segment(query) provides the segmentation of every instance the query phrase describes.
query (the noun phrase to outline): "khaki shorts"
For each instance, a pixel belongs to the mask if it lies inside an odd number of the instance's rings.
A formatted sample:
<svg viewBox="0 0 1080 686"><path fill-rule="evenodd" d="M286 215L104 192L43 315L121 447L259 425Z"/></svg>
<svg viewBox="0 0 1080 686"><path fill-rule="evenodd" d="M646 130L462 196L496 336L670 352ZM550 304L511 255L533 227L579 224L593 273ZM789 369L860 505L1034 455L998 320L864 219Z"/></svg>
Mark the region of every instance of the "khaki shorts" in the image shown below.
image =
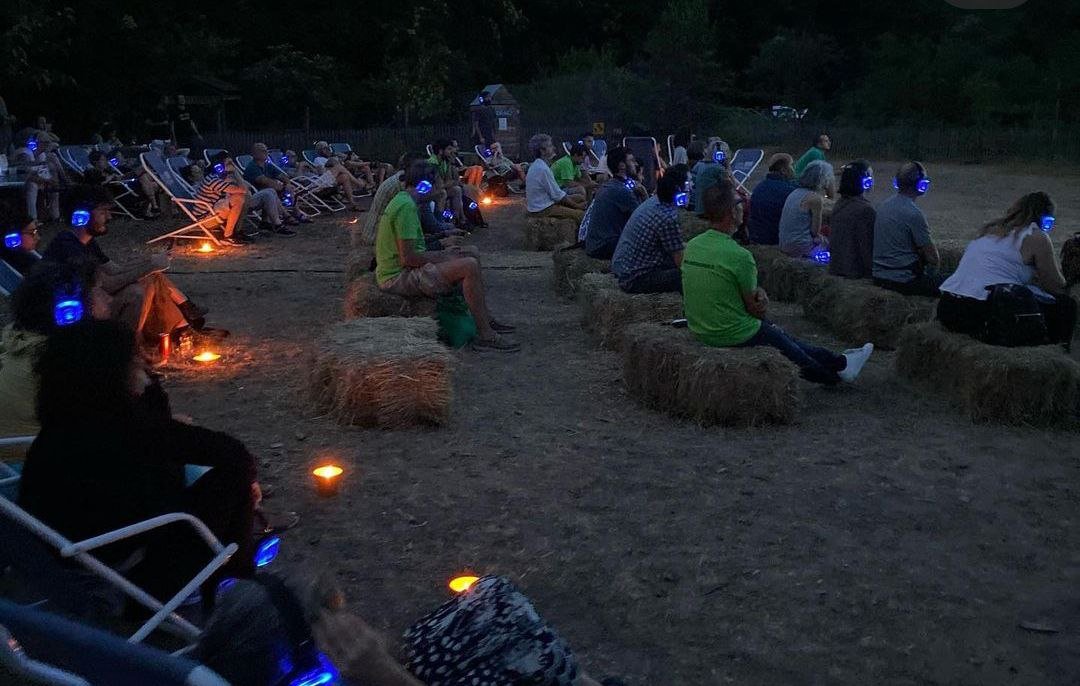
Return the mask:
<svg viewBox="0 0 1080 686"><path fill-rule="evenodd" d="M442 276L434 264L428 263L419 268L407 268L397 275L379 286L381 290L397 295L408 297L427 297L434 298L452 290L452 286Z"/></svg>

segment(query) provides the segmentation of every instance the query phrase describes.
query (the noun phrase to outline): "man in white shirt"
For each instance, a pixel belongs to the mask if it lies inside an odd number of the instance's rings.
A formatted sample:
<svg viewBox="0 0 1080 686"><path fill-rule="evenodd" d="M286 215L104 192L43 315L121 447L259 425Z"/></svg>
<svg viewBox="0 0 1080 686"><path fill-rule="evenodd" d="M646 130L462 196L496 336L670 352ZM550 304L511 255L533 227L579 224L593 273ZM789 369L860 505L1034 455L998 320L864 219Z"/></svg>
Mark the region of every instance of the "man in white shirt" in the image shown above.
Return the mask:
<svg viewBox="0 0 1080 686"><path fill-rule="evenodd" d="M526 208L529 216L564 218L570 218L580 222L584 216L586 201L585 197L578 195L569 195L559 187L547 162L554 157L555 152L552 138L546 134L536 134L530 139L528 147L535 160L529 167L526 176Z"/></svg>

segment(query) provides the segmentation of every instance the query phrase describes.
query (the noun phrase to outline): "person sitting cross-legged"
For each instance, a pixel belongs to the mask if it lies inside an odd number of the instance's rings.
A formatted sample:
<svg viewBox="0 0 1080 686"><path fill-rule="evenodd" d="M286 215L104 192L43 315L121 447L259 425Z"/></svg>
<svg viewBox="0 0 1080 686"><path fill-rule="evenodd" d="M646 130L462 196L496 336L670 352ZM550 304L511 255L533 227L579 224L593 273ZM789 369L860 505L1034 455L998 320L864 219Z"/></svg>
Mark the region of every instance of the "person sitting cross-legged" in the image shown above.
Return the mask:
<svg viewBox="0 0 1080 686"><path fill-rule="evenodd" d="M608 151L606 159L613 177L600 186L579 231L579 236L583 236L586 254L596 259L611 259L623 230L631 216L641 203L641 198L634 192L638 188L645 188L632 181L636 174L634 155L626 147L618 146Z"/></svg>
<svg viewBox="0 0 1080 686"><path fill-rule="evenodd" d="M743 199L735 191L736 184L726 178L703 194L711 229L690 240L682 259L682 278L684 309L688 327L698 341L714 347L744 347L773 346L800 368L802 377L809 381L824 384L855 381L873 350L870 342L860 348L839 354L798 341L766 318L769 301L766 292L757 285L757 268L753 255L734 240L732 235L741 222Z"/></svg>
<svg viewBox="0 0 1080 686"><path fill-rule="evenodd" d="M427 251L417 204L428 202L437 180L438 169L427 161L416 161L411 164L404 176L404 188L388 204L379 223L375 244L376 280L381 290L401 296L434 298L450 293L459 285L477 326L478 337L473 346L481 350L516 351L520 346L503 338L498 334L512 332L514 327L498 323L488 310L480 265L476 258L455 250Z"/></svg>
<svg viewBox="0 0 1080 686"><path fill-rule="evenodd" d="M196 189L195 198L210 205L223 223L223 235L226 243L240 245L250 242L255 234L239 230L241 222L250 210L262 211L261 227L283 236L294 236L295 232L284 225L282 220L283 206L276 190L272 188L262 188L251 195L231 157L225 150L213 155L207 174Z"/></svg>
<svg viewBox="0 0 1080 686"><path fill-rule="evenodd" d="M535 160L529 167L526 176L526 208L529 216L540 217L567 218L576 220L580 223L584 215L586 200L585 195L572 195L560 188L548 163L554 157L555 151L551 137L546 134L536 134L529 139L529 149Z"/></svg>
<svg viewBox="0 0 1080 686"><path fill-rule="evenodd" d="M299 190L288 176L269 163L269 156L268 147L262 142L253 144L251 154L252 158L243 172L244 180L260 191L264 189L270 189L277 194L281 203L285 224L310 223L310 219L299 210L295 203L295 198Z"/></svg>
<svg viewBox="0 0 1080 686"><path fill-rule="evenodd" d="M679 266L682 260L684 247L681 232L678 206L688 202L688 171L685 165L676 165L669 168L657 184L656 195L642 203L631 215L619 239L612 258L612 269L623 291L630 293L680 292L682 287Z"/></svg>
<svg viewBox="0 0 1080 686"><path fill-rule="evenodd" d="M98 244L96 238L107 234L112 201L107 191L98 186L75 186L63 198L64 215L68 220L68 226L53 238L43 254L44 260L68 265L76 269L85 263L95 265L97 272L96 283L111 296L110 317L123 323L147 342L157 343L159 334L177 332L187 326L210 335L227 335L224 331L205 327L206 309L196 305L162 273L169 267L170 258L161 252L123 265L110 260Z"/></svg>

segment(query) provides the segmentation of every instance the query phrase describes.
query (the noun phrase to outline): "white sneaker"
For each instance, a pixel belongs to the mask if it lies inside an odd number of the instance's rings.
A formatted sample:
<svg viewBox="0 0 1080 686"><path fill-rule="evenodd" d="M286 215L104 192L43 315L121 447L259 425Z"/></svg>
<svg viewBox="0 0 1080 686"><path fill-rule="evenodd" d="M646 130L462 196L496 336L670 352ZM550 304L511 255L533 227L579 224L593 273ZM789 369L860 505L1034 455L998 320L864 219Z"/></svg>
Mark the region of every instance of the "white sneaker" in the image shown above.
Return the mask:
<svg viewBox="0 0 1080 686"><path fill-rule="evenodd" d="M873 343L866 343L862 348L848 350L843 353L847 363L845 368L837 374L843 382L852 382L857 378L874 349Z"/></svg>

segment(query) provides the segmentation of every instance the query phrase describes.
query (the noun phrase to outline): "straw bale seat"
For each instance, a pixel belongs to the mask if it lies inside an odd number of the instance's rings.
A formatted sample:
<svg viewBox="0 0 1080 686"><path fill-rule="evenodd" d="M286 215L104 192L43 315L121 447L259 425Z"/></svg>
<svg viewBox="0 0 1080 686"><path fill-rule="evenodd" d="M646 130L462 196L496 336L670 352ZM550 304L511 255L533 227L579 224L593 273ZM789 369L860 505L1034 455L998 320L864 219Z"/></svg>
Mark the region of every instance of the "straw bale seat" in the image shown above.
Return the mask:
<svg viewBox="0 0 1080 686"><path fill-rule="evenodd" d="M525 223L523 249L529 251L550 251L563 243L576 243L579 225L578 221L568 218L538 217L528 216Z"/></svg>
<svg viewBox="0 0 1080 686"><path fill-rule="evenodd" d="M557 294L569 299L573 299L578 289L581 277L588 273L605 274L610 273L610 261L597 259L589 257L581 246L574 247L570 244L564 243L556 247L552 255L553 263L553 288Z"/></svg>
<svg viewBox="0 0 1080 686"><path fill-rule="evenodd" d="M386 292L378 287L373 273L367 272L350 281L347 286L344 301L344 314L346 319L374 317L430 317L435 315L436 303L435 299L424 297L406 297Z"/></svg>
<svg viewBox="0 0 1080 686"><path fill-rule="evenodd" d="M578 296L582 317L582 326L605 348L616 350L620 349L623 331L628 325L639 322L669 322L683 315L682 295L678 293L640 294L629 294L621 290L614 275L589 273L582 276L579 282Z"/></svg>

